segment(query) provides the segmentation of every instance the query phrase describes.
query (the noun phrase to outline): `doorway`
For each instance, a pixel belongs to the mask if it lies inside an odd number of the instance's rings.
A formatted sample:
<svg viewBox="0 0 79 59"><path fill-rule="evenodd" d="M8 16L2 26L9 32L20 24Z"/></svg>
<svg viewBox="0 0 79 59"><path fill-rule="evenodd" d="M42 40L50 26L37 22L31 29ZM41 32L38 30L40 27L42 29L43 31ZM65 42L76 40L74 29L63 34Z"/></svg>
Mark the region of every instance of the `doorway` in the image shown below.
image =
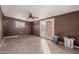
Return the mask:
<svg viewBox="0 0 79 59"><path fill-rule="evenodd" d="M40 36L47 38L52 38L54 35L54 19L50 19L46 20L40 21Z"/></svg>

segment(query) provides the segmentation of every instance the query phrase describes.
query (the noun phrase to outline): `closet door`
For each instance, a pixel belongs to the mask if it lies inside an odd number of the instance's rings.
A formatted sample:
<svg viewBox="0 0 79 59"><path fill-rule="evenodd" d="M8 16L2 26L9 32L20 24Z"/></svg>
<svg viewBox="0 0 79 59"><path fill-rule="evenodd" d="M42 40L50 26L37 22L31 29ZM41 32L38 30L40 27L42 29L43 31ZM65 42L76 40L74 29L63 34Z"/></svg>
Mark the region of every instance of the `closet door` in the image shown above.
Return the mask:
<svg viewBox="0 0 79 59"><path fill-rule="evenodd" d="M40 21L40 36L45 37L46 37L46 22L44 21Z"/></svg>
<svg viewBox="0 0 79 59"><path fill-rule="evenodd" d="M47 21L47 35L48 37L52 37L52 21Z"/></svg>

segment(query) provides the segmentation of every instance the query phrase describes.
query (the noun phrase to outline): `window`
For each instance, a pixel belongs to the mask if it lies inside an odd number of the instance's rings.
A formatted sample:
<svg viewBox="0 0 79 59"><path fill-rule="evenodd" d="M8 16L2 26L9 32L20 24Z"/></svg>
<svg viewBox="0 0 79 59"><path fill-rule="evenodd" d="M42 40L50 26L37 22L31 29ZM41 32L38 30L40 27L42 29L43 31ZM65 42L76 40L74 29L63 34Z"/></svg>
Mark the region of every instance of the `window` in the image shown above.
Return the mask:
<svg viewBox="0 0 79 59"><path fill-rule="evenodd" d="M25 22L20 21L16 21L16 28L25 28Z"/></svg>

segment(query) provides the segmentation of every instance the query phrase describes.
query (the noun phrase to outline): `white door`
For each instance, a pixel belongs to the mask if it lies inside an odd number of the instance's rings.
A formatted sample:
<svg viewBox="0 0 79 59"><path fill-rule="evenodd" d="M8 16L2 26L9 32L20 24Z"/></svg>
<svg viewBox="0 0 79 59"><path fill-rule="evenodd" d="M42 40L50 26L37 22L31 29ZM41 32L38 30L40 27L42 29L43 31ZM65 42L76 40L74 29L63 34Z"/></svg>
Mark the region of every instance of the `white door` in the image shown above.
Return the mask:
<svg viewBox="0 0 79 59"><path fill-rule="evenodd" d="M40 36L47 38L50 37L52 38L54 35L54 18L51 19L40 21Z"/></svg>
<svg viewBox="0 0 79 59"><path fill-rule="evenodd" d="M44 21L40 21L40 36L45 37L46 35L46 22Z"/></svg>

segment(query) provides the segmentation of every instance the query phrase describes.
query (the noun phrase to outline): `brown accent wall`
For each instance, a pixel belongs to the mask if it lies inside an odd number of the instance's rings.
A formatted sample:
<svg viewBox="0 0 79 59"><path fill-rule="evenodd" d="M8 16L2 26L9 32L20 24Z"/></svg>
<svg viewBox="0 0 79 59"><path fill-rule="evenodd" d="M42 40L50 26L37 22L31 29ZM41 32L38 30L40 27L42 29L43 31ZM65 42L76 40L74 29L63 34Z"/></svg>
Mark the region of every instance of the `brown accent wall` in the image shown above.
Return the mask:
<svg viewBox="0 0 79 59"><path fill-rule="evenodd" d="M32 34L39 36L40 36L40 21L34 21L36 22L32 22Z"/></svg>
<svg viewBox="0 0 79 59"><path fill-rule="evenodd" d="M62 36L74 36L76 38L75 43L75 45L79 46L79 11L75 11L77 12L74 12L62 15L58 16L55 17L55 35L58 34ZM60 40L63 41L63 40L64 39Z"/></svg>
<svg viewBox="0 0 79 59"><path fill-rule="evenodd" d="M1 44L1 40L3 39L3 22L4 16L2 12L1 7L0 8L0 42Z"/></svg>
<svg viewBox="0 0 79 59"><path fill-rule="evenodd" d="M15 18L5 17L4 23L5 22L5 25L4 25L4 36L21 35L21 34L30 34L31 33L31 23L30 22L22 21L23 20L15 19ZM25 28L16 28L16 23L15 23L17 21L25 22ZM5 21L6 21L6 22Z"/></svg>

